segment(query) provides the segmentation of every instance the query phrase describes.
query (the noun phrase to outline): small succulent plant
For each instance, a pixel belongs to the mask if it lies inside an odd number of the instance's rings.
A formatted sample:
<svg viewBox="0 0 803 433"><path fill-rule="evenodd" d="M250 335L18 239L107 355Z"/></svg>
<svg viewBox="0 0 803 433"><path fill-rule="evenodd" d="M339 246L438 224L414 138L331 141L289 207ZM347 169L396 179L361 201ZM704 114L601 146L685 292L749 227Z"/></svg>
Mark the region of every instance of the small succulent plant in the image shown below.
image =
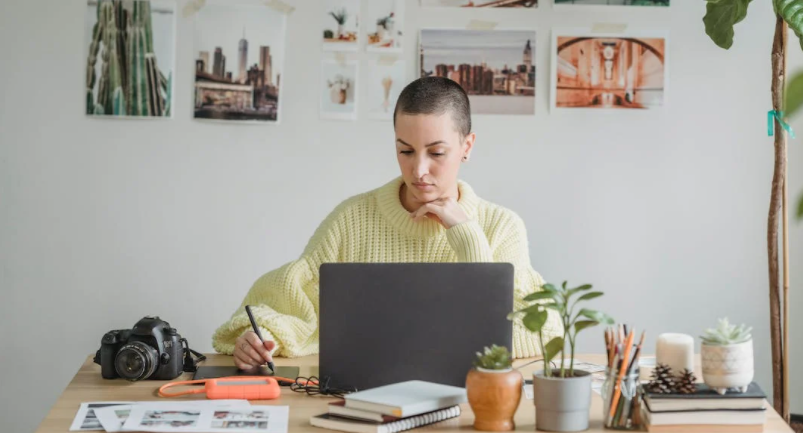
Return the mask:
<svg viewBox="0 0 803 433"><path fill-rule="evenodd" d="M742 343L750 340L752 328L751 327L747 327L743 324L738 326L729 323L728 318L719 319L718 327L714 329L707 329L705 335L700 337L704 344L711 345L728 345Z"/></svg>
<svg viewBox="0 0 803 433"><path fill-rule="evenodd" d="M485 347L483 352L476 352L477 357L474 361L474 366L477 367L490 370L505 370L512 367L512 358L511 354L505 346L498 346L494 344L490 347Z"/></svg>

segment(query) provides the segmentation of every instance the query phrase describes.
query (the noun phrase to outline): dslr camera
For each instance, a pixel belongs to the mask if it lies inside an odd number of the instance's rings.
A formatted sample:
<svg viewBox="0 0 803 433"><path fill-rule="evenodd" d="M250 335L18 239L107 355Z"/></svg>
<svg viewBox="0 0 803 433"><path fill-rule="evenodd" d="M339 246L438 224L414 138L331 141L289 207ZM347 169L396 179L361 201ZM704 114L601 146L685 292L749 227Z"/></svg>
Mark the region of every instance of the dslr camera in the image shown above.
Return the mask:
<svg viewBox="0 0 803 433"><path fill-rule="evenodd" d="M121 377L130 381L137 381L145 379L160 380L173 380L184 372L184 355L183 345L187 342L179 334L176 329L171 327L168 322L162 320L157 316L147 316L137 322L132 329L114 330L108 332L102 337L101 346L94 358L94 362L100 365L103 379L112 379Z"/></svg>

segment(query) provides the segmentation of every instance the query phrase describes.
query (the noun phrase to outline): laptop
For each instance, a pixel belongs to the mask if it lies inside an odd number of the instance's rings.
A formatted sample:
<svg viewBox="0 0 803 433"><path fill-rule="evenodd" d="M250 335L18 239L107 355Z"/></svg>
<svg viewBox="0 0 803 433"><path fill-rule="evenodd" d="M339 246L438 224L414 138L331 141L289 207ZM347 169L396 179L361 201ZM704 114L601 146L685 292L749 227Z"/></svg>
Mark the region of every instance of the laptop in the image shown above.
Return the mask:
<svg viewBox="0 0 803 433"><path fill-rule="evenodd" d="M502 345L512 349L512 323L505 317L513 310L514 269L511 263L328 263L320 266L319 330L320 334L319 376L323 381L328 377L330 386L355 387L359 390L410 380L420 380L462 387L478 351L493 344Z"/></svg>

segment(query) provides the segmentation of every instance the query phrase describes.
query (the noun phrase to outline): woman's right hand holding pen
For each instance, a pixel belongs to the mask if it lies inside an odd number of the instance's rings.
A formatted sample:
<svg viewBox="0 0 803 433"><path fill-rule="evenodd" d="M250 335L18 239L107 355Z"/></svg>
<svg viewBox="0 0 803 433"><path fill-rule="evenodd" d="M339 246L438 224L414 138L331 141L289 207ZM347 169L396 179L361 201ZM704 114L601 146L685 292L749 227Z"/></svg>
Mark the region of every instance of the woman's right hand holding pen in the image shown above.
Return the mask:
<svg viewBox="0 0 803 433"><path fill-rule="evenodd" d="M244 370L250 369L273 361L271 352L275 347L274 341L266 341L262 342L255 332L249 330L236 340L233 354L235 364L239 369Z"/></svg>

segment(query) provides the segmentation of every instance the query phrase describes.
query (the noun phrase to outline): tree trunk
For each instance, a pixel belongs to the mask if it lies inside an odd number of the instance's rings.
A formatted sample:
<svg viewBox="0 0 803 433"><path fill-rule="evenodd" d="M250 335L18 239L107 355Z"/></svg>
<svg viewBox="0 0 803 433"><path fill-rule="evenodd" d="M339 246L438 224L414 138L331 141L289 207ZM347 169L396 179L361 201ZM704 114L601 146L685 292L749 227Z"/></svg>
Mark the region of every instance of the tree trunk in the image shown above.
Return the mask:
<svg viewBox="0 0 803 433"><path fill-rule="evenodd" d="M786 133L776 118L775 123L774 145L775 157L770 206L769 210L767 238L768 243L770 320L773 383L773 406L788 423L789 418L788 403L784 398L787 379L784 375L785 370L783 354L787 348L783 347L782 341L781 302L779 264L778 252L779 248L778 237L779 213L781 209L786 169ZM786 69L787 26L782 17L776 15L776 26L772 52L772 97L773 109L778 112L782 111Z"/></svg>

